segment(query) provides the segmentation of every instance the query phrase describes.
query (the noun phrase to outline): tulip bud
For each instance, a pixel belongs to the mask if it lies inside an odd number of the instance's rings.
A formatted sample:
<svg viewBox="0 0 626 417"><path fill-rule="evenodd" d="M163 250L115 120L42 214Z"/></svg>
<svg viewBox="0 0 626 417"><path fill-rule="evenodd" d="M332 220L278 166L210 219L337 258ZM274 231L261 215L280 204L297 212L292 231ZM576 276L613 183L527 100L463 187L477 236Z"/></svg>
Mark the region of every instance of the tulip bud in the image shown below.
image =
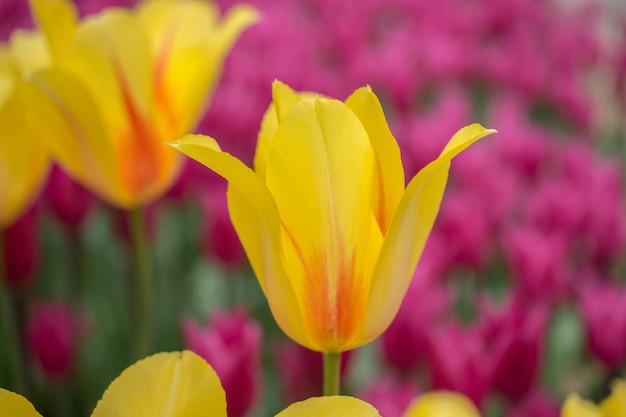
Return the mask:
<svg viewBox="0 0 626 417"><path fill-rule="evenodd" d="M36 275L40 259L40 250L39 233L37 225L37 209L33 208L27 212L19 219L5 230L3 232L4 257L6 278L9 285L14 286L22 286L28 284Z"/></svg>
<svg viewBox="0 0 626 417"><path fill-rule="evenodd" d="M78 230L83 221L88 214L93 203L93 196L64 172L59 168L55 166L50 173L46 188L45 197L50 207L60 221L70 230Z"/></svg>
<svg viewBox="0 0 626 417"><path fill-rule="evenodd" d="M46 376L54 379L66 376L71 372L75 362L79 339L79 323L67 304L63 302L38 302L31 307L25 331L25 338L28 349L32 352L34 358Z"/></svg>
<svg viewBox="0 0 626 417"><path fill-rule="evenodd" d="M258 323L250 319L242 307L231 312L215 311L209 318L210 324L209 328L203 328L192 318L184 318L181 325L186 348L190 349L202 357L212 366L219 377L226 393L228 413L228 417L242 417L248 412L259 394L260 386L260 357L262 330Z"/></svg>

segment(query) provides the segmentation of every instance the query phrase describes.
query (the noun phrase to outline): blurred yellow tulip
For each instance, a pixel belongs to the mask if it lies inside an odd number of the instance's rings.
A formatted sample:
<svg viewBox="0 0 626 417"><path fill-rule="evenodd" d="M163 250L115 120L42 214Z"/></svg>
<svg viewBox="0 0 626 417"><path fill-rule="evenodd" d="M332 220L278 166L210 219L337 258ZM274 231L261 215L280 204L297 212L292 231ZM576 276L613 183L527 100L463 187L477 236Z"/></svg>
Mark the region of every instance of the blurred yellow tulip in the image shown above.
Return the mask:
<svg viewBox="0 0 626 417"><path fill-rule="evenodd" d="M43 138L46 129L37 118L46 104L27 81L32 73L50 65L50 54L42 34L32 31L17 30L12 35L9 43L0 45L0 231L9 226L28 209L38 194L48 169L49 161L44 145Z"/></svg>
<svg viewBox="0 0 626 417"><path fill-rule="evenodd" d="M453 392L441 391L433 391L419 396L408 408L402 417L480 417L480 413L472 402L468 398L461 394Z"/></svg>
<svg viewBox="0 0 626 417"><path fill-rule="evenodd" d="M171 145L229 180L228 200L231 218L276 320L283 331L295 341L313 350L329 353L338 353L368 343L380 335L393 320L404 296L437 214L447 180L451 159L475 141L494 132L479 125L467 126L455 134L438 158L417 174L406 188L399 148L387 125L380 103L369 87L358 89L344 102L308 94L298 94L282 83L276 81L273 86L273 102L263 120L255 157L255 172L227 153L222 152L214 138L189 134Z"/></svg>
<svg viewBox="0 0 626 417"><path fill-rule="evenodd" d="M243 31L258 19L257 11L243 4L233 7L224 19L220 21L218 7L210 2L199 0L180 1L162 0L147 0L133 10L118 8L107 9L76 24L76 13L66 0L31 0L31 7L55 57L55 67L33 75L34 84L59 108L61 117L51 112L41 115L41 122L57 132L49 141L51 153L61 166L77 180L108 203L123 209L136 208L158 197L167 190L178 173L181 161L180 155L163 143L178 137L191 130L202 113L219 76L224 58ZM66 23L63 30L57 28L58 19Z"/></svg>
<svg viewBox="0 0 626 417"><path fill-rule="evenodd" d="M564 403L561 412L561 417L622 417L626 416L626 381L622 380L617 380L613 383L611 394L604 399L598 406L590 401L582 399L577 395L573 394L568 397Z"/></svg>

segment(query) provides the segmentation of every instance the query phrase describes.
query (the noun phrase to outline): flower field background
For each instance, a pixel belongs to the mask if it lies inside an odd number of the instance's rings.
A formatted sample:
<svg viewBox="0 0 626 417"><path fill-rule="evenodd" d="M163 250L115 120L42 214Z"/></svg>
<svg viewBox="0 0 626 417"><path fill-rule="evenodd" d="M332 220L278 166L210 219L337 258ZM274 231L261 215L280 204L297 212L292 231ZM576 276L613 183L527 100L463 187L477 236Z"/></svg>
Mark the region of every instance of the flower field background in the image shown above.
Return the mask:
<svg viewBox="0 0 626 417"><path fill-rule="evenodd" d="M343 355L344 391L373 404L384 417L398 417L418 394L436 388L465 393L488 416L558 416L563 398L570 391L595 400L606 397L611 380L624 375L626 364L626 224L624 171L626 158L626 6L617 1L497 0L308 0L248 1L262 16L234 45L207 110L196 131L217 138L224 149L251 166L262 116L271 101L271 83L278 78L298 91L315 91L342 99L363 85L369 85L382 102L388 122L401 150L407 179L436 157L457 129L476 120L500 132L478 143L455 160L439 215L398 316L377 341ZM35 205L3 233L8 292L16 309L29 399L46 416L87 416L112 379L138 358L132 349L133 254L126 217L76 184L59 167L53 167ZM293 401L322 394L322 356L292 343L277 327L231 224L226 203L226 182L195 162L187 159L178 179L166 195L145 208L155 297L154 352L191 349L210 362L224 384L230 417L273 415ZM26 0L0 2L0 35L7 41L14 29L34 26ZM132 1L76 0L82 16L115 6L134 7ZM4 386L11 364L0 356L0 386ZM224 0L217 2L224 13L236 3Z"/></svg>

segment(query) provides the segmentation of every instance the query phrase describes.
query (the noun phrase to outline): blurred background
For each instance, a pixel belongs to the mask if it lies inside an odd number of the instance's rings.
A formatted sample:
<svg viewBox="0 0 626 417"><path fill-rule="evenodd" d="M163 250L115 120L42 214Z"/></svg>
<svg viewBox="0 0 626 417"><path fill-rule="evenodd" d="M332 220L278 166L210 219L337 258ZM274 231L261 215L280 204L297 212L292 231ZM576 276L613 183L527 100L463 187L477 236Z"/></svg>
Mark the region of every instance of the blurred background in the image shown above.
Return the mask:
<svg viewBox="0 0 626 417"><path fill-rule="evenodd" d="M624 376L626 361L626 226L624 170L626 166L626 4L619 0L360 0L251 0L263 19L245 32L226 60L223 75L197 131L215 137L223 148L251 165L261 118L271 100L271 82L277 78L297 90L314 91L341 99L368 83L381 100L391 129L399 143L407 179L436 157L455 130L474 121L499 131L454 160L451 177L436 224L397 319L379 340L344 356L344 391L373 403L384 417L398 417L414 396L431 389L457 390L469 396L486 416L557 417L564 394L574 391L596 400L604 397L614 377ZM130 351L133 260L124 215L100 202L55 166L32 209L4 232L7 281L22 339L28 397L45 416L87 416L108 384L135 359ZM225 198L225 182L190 160L169 193L146 209L156 294L156 351L192 348L214 366L227 392L229 417L269 417L291 402L321 393L321 355L295 345L278 330L230 223ZM26 0L0 0L0 36L7 41L13 29L33 27ZM75 0L83 16L114 6L134 7L135 1ZM0 356L0 386L4 386L10 365ZM220 10L227 11L236 2L219 0Z"/></svg>

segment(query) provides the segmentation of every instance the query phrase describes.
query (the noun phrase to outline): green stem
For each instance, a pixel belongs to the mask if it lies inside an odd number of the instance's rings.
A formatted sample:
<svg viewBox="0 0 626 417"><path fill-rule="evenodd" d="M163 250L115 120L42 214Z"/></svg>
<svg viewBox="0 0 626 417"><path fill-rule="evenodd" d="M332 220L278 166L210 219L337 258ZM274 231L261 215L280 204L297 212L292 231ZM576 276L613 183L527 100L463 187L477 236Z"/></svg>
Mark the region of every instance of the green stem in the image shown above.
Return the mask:
<svg viewBox="0 0 626 417"><path fill-rule="evenodd" d="M337 353L331 353L323 353L324 372L323 387L323 392L324 396L330 396L339 395L340 391L340 376L341 356L341 352Z"/></svg>
<svg viewBox="0 0 626 417"><path fill-rule="evenodd" d="M22 359L20 351L20 335L16 328L16 323L13 317L11 302L6 286L4 247L4 232L0 229L0 323L2 330L2 339L7 343L2 343L5 347L6 360L8 364L10 376L10 385L8 388L22 394L26 394L22 370Z"/></svg>
<svg viewBox="0 0 626 417"><path fill-rule="evenodd" d="M151 277L149 254L144 219L143 209L139 207L128 210L128 214L134 251L136 270L136 289L135 293L138 299L136 318L136 345L138 357L144 357L151 352L153 341L153 283Z"/></svg>

